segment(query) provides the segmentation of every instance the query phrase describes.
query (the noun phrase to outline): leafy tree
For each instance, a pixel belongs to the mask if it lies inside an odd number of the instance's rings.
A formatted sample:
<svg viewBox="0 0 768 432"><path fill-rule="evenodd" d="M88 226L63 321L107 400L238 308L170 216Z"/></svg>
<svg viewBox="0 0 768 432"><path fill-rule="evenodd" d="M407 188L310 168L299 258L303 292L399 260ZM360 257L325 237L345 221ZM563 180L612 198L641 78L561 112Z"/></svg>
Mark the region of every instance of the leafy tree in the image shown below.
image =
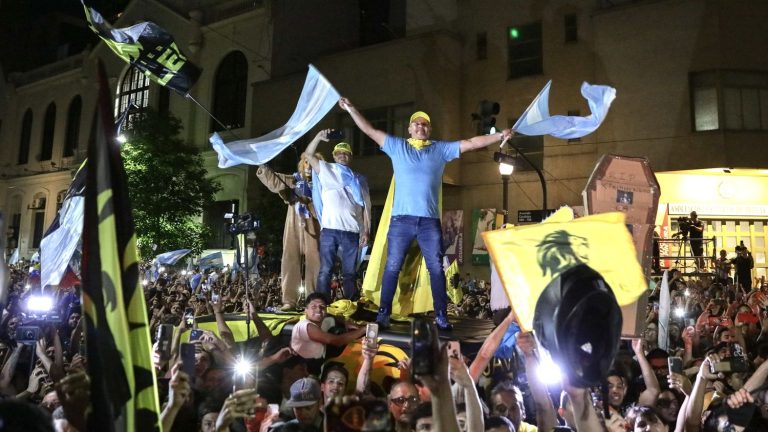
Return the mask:
<svg viewBox="0 0 768 432"><path fill-rule="evenodd" d="M222 188L216 181L207 178L200 150L193 145L185 143L179 136L182 126L178 118L152 110L147 110L131 118L130 128L127 132L127 141L121 148L128 180L129 190L136 230L140 256L146 260L159 253L184 248L192 249L194 253L200 253L211 231L201 223L202 210L214 202L214 194Z"/></svg>

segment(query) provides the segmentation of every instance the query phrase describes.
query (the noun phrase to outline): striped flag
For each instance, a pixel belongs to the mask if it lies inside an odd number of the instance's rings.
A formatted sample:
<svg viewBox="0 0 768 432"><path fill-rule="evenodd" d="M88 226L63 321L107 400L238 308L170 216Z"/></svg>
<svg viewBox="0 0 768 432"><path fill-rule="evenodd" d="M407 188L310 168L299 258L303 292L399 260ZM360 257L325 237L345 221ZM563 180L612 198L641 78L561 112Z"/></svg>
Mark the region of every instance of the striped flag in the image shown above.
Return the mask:
<svg viewBox="0 0 768 432"><path fill-rule="evenodd" d="M41 240L40 248L41 254L41 286L59 285L67 270L68 265L79 244L83 227L83 213L85 180L87 169L85 160L75 175L65 195L61 208Z"/></svg>
<svg viewBox="0 0 768 432"><path fill-rule="evenodd" d="M221 252L216 252L205 256L200 259L199 264L200 269L203 270L213 267L217 267L219 268L223 267L223 256Z"/></svg>
<svg viewBox="0 0 768 432"><path fill-rule="evenodd" d="M612 102L616 96L616 90L611 87L599 85L591 85L585 82L581 85L581 93L588 102L591 112L590 116L566 116L560 115L550 116L548 102L551 79L541 91L512 128L515 132L528 136L547 135L562 139L570 139L583 137L595 131L605 118Z"/></svg>
<svg viewBox="0 0 768 432"><path fill-rule="evenodd" d="M660 291L658 317L658 326L657 337L658 347L664 350L668 350L669 340L669 326L671 311L671 301L668 280L668 270L664 270Z"/></svg>
<svg viewBox="0 0 768 432"><path fill-rule="evenodd" d="M121 58L140 70L151 79L163 86L170 88L183 95L187 95L189 91L201 74L201 70L187 59L181 52L170 34L153 22L142 22L126 28L114 28L94 9L88 7L81 1L85 10L85 14L90 28L104 41L107 46Z"/></svg>
<svg viewBox="0 0 768 432"><path fill-rule="evenodd" d="M179 260L191 252L191 249L181 249L179 250L172 251L157 255L155 259L158 264L163 265L172 265L176 264Z"/></svg>
<svg viewBox="0 0 768 432"><path fill-rule="evenodd" d="M260 165L269 161L315 126L338 102L340 95L331 84L313 65L309 65L309 70L298 102L293 114L285 125L267 134L260 137L225 143L216 132L209 139L218 156L218 168L225 168L241 164Z"/></svg>
<svg viewBox="0 0 768 432"><path fill-rule="evenodd" d="M83 277L83 310L85 315L88 367L91 383L92 410L87 420L88 430L111 431L159 431L159 407L144 295L139 280L136 240L128 196L127 181L116 141L108 87L103 66L99 63L98 139L90 144L88 150L89 167L87 175L85 193L82 271Z"/></svg>

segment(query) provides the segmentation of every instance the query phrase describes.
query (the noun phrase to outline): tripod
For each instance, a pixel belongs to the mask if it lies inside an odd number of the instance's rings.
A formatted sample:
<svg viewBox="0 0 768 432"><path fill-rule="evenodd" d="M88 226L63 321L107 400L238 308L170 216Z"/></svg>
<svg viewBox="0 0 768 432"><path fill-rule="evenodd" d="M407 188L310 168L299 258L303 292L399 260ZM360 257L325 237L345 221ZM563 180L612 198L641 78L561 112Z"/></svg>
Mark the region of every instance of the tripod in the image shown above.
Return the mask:
<svg viewBox="0 0 768 432"><path fill-rule="evenodd" d="M677 241L678 251L674 263L676 267L680 269L684 273L688 273L689 266L687 263L688 259L693 260L693 270L698 273L703 271L703 257L693 255L693 249L691 245L691 240L686 232L678 232L671 237ZM696 239L701 243L704 239Z"/></svg>

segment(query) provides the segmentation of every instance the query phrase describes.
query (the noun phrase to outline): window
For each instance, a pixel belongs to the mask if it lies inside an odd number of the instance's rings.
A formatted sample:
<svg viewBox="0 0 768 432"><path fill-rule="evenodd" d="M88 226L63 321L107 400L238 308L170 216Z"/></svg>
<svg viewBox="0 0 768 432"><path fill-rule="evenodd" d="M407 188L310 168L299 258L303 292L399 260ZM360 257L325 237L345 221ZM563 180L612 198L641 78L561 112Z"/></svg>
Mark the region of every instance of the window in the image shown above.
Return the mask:
<svg viewBox="0 0 768 432"><path fill-rule="evenodd" d="M63 190L59 191L56 198L57 208L57 213L62 208L64 200L65 200L67 192L67 190Z"/></svg>
<svg viewBox="0 0 768 432"><path fill-rule="evenodd" d="M32 248L36 249L40 247L41 240L44 233L44 227L45 211L43 210L41 211L35 211L33 218L33 225Z"/></svg>
<svg viewBox="0 0 768 432"><path fill-rule="evenodd" d="M19 151L17 162L20 166L28 162L30 143L32 128L33 115L31 109L28 109L25 113L22 122L21 134L20 138Z"/></svg>
<svg viewBox="0 0 768 432"><path fill-rule="evenodd" d="M537 22L518 26L508 27L508 62L509 70L508 77L511 79L543 73L542 36L541 22Z"/></svg>
<svg viewBox="0 0 768 432"><path fill-rule="evenodd" d="M409 119L414 110L412 104L398 105L371 109L362 111L362 113L370 122L376 128L386 132L395 136L408 136ZM357 128L349 115L339 114L338 129L344 130L345 134L345 141L352 145L354 156L366 156L375 155L379 150L379 146L365 134Z"/></svg>
<svg viewBox="0 0 768 432"><path fill-rule="evenodd" d="M487 60L487 32L480 32L482 33L477 33L476 38L476 60Z"/></svg>
<svg viewBox="0 0 768 432"><path fill-rule="evenodd" d="M406 29L406 0L392 0L388 1L374 0L360 0L358 4L360 9L360 42L361 46L366 46L404 37Z"/></svg>
<svg viewBox="0 0 768 432"><path fill-rule="evenodd" d="M245 115L247 88L248 67L246 59L243 53L239 51L234 51L226 56L221 62L216 73L214 84L213 105L213 115L226 126L232 129L242 128L245 124ZM211 119L210 131L217 132L226 129L216 121Z"/></svg>
<svg viewBox="0 0 768 432"><path fill-rule="evenodd" d="M78 95L70 102L67 118L65 142L63 154L64 157L73 156L75 151L78 147L80 126L82 107L82 98Z"/></svg>
<svg viewBox="0 0 768 432"><path fill-rule="evenodd" d="M768 130L768 72L718 71L693 73L691 77L693 123L694 131L723 130L748 130L753 131Z"/></svg>
<svg viewBox="0 0 768 432"><path fill-rule="evenodd" d="M42 147L39 159L41 161L51 160L52 156L54 135L55 131L55 126L56 108L54 103L50 103L46 110L44 120L44 124L42 140Z"/></svg>
<svg viewBox="0 0 768 432"><path fill-rule="evenodd" d="M564 16L564 40L566 43L578 41L578 23L576 14L568 14Z"/></svg>
<svg viewBox="0 0 768 432"><path fill-rule="evenodd" d="M138 69L134 67L130 67L119 86L116 104L115 117L118 118L127 110L131 109L131 113L127 118L124 128L128 129L138 113L149 104L149 88L150 82L149 78Z"/></svg>

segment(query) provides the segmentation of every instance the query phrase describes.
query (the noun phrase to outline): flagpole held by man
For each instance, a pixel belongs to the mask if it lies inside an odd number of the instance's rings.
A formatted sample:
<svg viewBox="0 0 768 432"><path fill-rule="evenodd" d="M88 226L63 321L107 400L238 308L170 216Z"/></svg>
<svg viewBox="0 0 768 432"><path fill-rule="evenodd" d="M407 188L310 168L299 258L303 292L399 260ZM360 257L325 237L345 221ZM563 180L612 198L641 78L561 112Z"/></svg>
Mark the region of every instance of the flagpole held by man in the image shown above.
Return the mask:
<svg viewBox="0 0 768 432"><path fill-rule="evenodd" d="M442 235L438 202L444 168L447 162L457 158L464 152L482 148L511 137L513 132L509 129L493 134L456 141L429 140L432 130L431 118L425 112L417 111L411 116L408 129L411 138L395 137L375 128L355 107L349 99L342 97L339 102L340 107L349 112L358 128L380 146L392 161L395 183L395 191L387 240L387 259L382 281L382 290L377 319L380 327L388 328L399 275L407 251L412 241L416 239L423 255L428 269L437 326L442 330L451 330L452 326L447 317L447 300L445 275L442 265Z"/></svg>

